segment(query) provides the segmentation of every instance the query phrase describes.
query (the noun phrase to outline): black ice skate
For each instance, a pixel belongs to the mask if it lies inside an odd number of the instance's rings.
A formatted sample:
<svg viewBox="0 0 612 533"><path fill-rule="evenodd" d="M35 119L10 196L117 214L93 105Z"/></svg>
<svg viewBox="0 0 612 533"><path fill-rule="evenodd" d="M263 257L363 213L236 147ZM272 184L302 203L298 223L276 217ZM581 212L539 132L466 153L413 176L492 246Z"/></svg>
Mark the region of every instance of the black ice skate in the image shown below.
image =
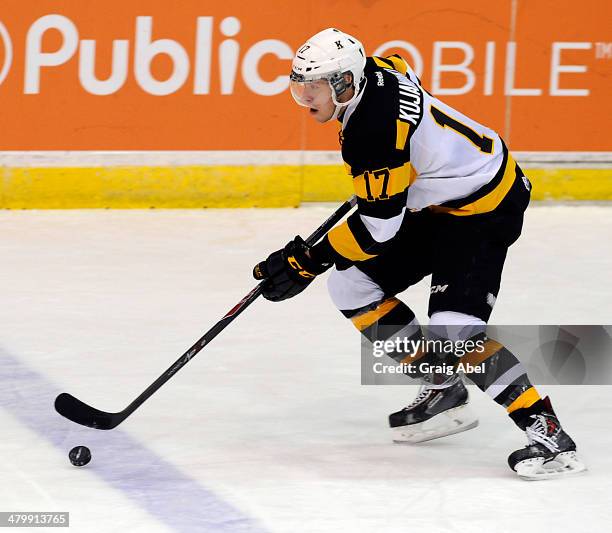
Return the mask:
<svg viewBox="0 0 612 533"><path fill-rule="evenodd" d="M527 409L521 409L522 413L515 412L510 415L521 428L525 430L528 440L527 446L512 453L508 459L509 466L522 478L528 480L542 480L586 471L586 465L576 457L576 444L562 428L559 421L554 412L548 396Z"/></svg>
<svg viewBox="0 0 612 533"><path fill-rule="evenodd" d="M399 443L418 443L465 431L474 428L478 425L478 421L467 405L468 401L468 392L460 376L456 376L450 385L446 384L439 385L427 384L422 385L417 396L411 404L399 411L389 415L389 423L393 433L393 441Z"/></svg>

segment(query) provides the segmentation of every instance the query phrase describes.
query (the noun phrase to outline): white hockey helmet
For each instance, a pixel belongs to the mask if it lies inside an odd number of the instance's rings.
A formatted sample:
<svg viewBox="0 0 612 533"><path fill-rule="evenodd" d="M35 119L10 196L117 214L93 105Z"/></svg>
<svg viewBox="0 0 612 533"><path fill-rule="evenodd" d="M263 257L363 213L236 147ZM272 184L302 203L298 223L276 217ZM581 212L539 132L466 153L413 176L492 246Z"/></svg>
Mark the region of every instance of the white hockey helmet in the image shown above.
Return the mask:
<svg viewBox="0 0 612 533"><path fill-rule="evenodd" d="M300 105L306 107L313 107L312 98L306 97L310 85L325 79L331 89L331 97L336 107L334 114L329 120L336 119L341 109L350 104L358 95L361 88L360 84L363 78L366 61L365 51L361 42L349 35L334 28L328 28L318 33L306 41L298 50L293 60L290 78L290 87L293 98ZM336 99L352 86L355 88L354 94L349 101L341 103ZM351 73L353 78L350 82L345 79L346 73Z"/></svg>

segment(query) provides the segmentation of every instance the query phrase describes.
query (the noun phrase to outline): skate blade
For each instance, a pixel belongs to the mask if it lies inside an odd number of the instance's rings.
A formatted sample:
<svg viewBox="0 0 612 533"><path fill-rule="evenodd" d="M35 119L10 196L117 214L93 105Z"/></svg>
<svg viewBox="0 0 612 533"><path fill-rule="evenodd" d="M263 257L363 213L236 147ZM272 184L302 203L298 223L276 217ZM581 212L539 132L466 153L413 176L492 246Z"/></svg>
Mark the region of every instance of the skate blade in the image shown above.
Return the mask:
<svg viewBox="0 0 612 533"><path fill-rule="evenodd" d="M529 481L534 481L558 478L578 474L586 471L587 467L576 455L575 450L558 454L553 460L545 461L542 457L524 460L515 465L516 472L520 478Z"/></svg>
<svg viewBox="0 0 612 533"><path fill-rule="evenodd" d="M465 405L449 410L439 414L424 422L416 424L392 428L393 436L393 442L401 444L416 444L463 432L477 427L479 423L477 419L468 406Z"/></svg>

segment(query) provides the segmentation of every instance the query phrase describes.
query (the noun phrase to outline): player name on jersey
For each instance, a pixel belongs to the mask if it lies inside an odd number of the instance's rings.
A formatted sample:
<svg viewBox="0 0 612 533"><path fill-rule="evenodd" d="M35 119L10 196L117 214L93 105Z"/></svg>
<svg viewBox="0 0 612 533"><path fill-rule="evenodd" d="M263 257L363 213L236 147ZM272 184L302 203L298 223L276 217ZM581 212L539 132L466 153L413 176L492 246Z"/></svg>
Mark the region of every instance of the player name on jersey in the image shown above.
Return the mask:
<svg viewBox="0 0 612 533"><path fill-rule="evenodd" d="M399 84L399 119L405 121L409 122L415 126L418 124L419 118L421 115L422 103L421 92L416 86L405 77L398 72L394 71L393 72L397 76Z"/></svg>
<svg viewBox="0 0 612 533"><path fill-rule="evenodd" d="M399 101L399 120L410 122L413 126L417 126L421 115L422 105L422 97L420 89L410 80L406 76L394 69L388 69L391 73L395 75L398 81Z"/></svg>

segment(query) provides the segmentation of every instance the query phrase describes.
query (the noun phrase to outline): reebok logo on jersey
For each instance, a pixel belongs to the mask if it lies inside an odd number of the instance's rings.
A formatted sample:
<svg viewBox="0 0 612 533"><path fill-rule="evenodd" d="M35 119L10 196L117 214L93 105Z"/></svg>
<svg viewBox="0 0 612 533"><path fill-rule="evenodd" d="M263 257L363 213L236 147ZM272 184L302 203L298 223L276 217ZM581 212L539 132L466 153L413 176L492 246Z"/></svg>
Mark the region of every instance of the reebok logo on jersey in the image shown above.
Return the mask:
<svg viewBox="0 0 612 533"><path fill-rule="evenodd" d="M532 187L531 183L527 177L523 175L522 178L524 185L527 191L531 191Z"/></svg>

